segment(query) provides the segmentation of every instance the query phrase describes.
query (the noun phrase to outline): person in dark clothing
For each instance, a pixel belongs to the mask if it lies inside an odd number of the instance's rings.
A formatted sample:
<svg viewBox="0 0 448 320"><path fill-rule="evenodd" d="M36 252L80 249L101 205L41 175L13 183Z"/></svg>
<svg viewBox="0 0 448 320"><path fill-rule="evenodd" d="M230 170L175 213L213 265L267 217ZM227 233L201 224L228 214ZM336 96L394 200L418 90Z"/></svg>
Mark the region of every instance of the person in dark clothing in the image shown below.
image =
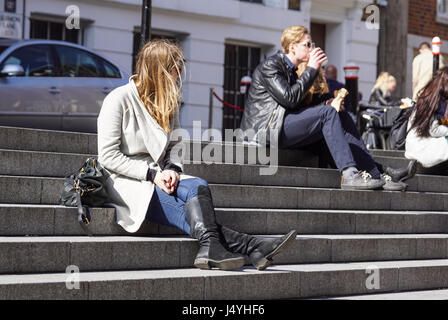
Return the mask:
<svg viewBox="0 0 448 320"><path fill-rule="evenodd" d="M329 94L331 95L336 90L340 90L340 89L345 87L345 85L337 80L338 72L336 66L332 65L328 65L325 69L325 76L329 90Z"/></svg>
<svg viewBox="0 0 448 320"><path fill-rule="evenodd" d="M244 133L251 129L255 134L250 137L244 136L248 141L283 148L300 148L314 143L324 139L334 161L342 175L341 184L341 189L372 190L382 188L389 190L392 180L396 181L412 175L411 168L405 168L391 171L392 176L391 182L385 179L365 146L353 121L345 109L338 112L331 105L332 99L328 99L328 88L320 65L328 58L320 48L314 48L311 37L306 28L302 26L293 26L284 30L281 41L284 52L278 52L261 63L254 71L246 105L241 124L241 128Z"/></svg>
<svg viewBox="0 0 448 320"><path fill-rule="evenodd" d="M385 106L400 106L400 101L394 100L391 95L394 90L395 92L396 86L396 79L391 75L387 72L382 72L378 77L375 84L373 88L369 99L369 103L374 104Z"/></svg>

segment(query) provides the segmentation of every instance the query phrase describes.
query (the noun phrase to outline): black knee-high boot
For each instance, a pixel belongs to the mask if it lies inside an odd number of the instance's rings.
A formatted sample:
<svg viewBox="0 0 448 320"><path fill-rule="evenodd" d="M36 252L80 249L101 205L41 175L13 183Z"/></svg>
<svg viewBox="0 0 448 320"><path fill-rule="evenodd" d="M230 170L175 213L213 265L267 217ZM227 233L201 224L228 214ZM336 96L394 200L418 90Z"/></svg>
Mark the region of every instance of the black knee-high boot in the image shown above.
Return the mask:
<svg viewBox="0 0 448 320"><path fill-rule="evenodd" d="M227 227L218 224L221 233L230 251L248 256L251 263L259 270L263 270L272 263L273 256L279 253L295 240L297 233L295 230L290 231L289 233L279 238L263 238L243 233L238 232Z"/></svg>
<svg viewBox="0 0 448 320"><path fill-rule="evenodd" d="M244 266L245 261L243 256L227 251L220 241L220 234L216 223L215 214L210 191L208 186L199 186L198 191L198 195L187 201L184 206L186 213L186 220L189 224L190 228L190 235L199 241L199 250L194 262L195 266L202 269L209 269L213 266L223 270L233 270L238 269Z"/></svg>

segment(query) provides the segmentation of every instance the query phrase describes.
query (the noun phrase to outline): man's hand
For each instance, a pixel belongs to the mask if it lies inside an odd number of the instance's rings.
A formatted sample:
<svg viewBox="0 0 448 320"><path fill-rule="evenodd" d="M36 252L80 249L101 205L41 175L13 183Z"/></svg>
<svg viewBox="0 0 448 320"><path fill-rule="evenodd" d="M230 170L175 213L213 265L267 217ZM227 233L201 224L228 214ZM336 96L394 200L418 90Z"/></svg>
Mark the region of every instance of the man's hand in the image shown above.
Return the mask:
<svg viewBox="0 0 448 320"><path fill-rule="evenodd" d="M158 172L155 177L154 179L154 183L162 190L169 194L173 193L177 187L180 178L178 173L172 170L165 170L162 172Z"/></svg>
<svg viewBox="0 0 448 320"><path fill-rule="evenodd" d="M308 66L318 70L322 64L327 58L327 57L324 52L321 48L316 48L310 53L310 57L308 62Z"/></svg>

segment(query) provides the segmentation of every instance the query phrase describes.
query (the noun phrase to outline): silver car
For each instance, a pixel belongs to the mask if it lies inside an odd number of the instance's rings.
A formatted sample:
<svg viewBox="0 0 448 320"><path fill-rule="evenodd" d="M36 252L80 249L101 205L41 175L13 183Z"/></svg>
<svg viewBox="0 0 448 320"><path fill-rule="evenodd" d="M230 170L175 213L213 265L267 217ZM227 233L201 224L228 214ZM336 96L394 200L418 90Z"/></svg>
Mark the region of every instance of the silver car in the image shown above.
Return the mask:
<svg viewBox="0 0 448 320"><path fill-rule="evenodd" d="M104 98L112 89L127 83L130 75L105 58L91 50L82 46L67 42L47 40L26 40L22 41L0 40L0 125L81 132L96 132L96 120Z"/></svg>

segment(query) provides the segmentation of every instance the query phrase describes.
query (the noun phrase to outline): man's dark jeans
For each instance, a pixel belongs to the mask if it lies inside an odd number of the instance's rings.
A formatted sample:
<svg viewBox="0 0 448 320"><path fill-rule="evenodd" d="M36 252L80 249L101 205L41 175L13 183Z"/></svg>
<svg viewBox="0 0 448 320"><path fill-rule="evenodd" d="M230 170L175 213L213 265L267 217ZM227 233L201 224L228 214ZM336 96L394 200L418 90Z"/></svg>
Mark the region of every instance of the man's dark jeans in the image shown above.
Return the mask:
<svg viewBox="0 0 448 320"><path fill-rule="evenodd" d="M351 167L355 167L359 170L364 170L369 172L373 178L379 178L380 173L374 161L363 142L354 122L348 113L343 110L338 113L333 107L325 105L320 105L312 107L304 108L299 110L285 114L283 125L280 136L279 148L301 148L307 146L324 139L327 145L333 159L337 167L341 172L346 168Z"/></svg>

